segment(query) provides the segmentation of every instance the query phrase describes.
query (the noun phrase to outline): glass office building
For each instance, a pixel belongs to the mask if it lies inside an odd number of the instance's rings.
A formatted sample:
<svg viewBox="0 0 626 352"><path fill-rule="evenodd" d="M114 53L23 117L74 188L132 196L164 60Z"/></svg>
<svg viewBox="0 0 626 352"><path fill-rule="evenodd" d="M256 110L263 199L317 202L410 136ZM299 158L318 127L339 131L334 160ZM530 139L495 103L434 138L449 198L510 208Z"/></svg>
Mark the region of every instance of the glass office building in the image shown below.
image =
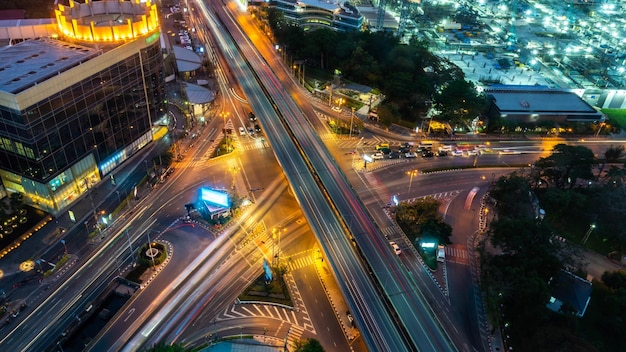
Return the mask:
<svg viewBox="0 0 626 352"><path fill-rule="evenodd" d="M7 191L23 193L25 201L41 209L54 213L64 210L91 187L115 172L115 168L143 147L152 141L152 124L164 115L163 64L155 6L137 1L93 2L86 4L75 4L71 1L69 7L60 6L56 13L60 37L27 40L13 46L0 49L0 110L0 177ZM119 21L121 12L126 18Z"/></svg>

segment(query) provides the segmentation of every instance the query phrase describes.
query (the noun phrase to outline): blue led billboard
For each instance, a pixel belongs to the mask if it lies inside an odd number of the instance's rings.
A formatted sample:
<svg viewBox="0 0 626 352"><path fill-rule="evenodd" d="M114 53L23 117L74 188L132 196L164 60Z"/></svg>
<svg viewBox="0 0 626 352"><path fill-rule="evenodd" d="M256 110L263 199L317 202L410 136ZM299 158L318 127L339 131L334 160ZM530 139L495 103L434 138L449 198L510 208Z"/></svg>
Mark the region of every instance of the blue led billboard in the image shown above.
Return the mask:
<svg viewBox="0 0 626 352"><path fill-rule="evenodd" d="M201 188L199 198L201 200L217 206L228 208L230 207L230 201L229 196L227 193L206 188Z"/></svg>

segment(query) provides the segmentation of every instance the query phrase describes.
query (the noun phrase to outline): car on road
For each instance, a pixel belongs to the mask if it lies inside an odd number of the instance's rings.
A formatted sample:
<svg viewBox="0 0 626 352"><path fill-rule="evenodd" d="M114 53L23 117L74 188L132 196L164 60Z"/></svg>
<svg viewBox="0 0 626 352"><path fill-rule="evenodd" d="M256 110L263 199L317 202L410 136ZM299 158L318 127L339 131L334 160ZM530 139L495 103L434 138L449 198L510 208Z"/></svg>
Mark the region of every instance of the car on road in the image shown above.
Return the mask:
<svg viewBox="0 0 626 352"><path fill-rule="evenodd" d="M396 152L391 152L388 154L388 158L391 159L396 159L400 158L400 153Z"/></svg>
<svg viewBox="0 0 626 352"><path fill-rule="evenodd" d="M372 159L377 160L384 159L384 154L382 152L378 152L371 155L371 157Z"/></svg>
<svg viewBox="0 0 626 352"><path fill-rule="evenodd" d="M244 127L239 127L239 134L243 136L246 135L246 131Z"/></svg>
<svg viewBox="0 0 626 352"><path fill-rule="evenodd" d="M445 247L442 245L438 245L437 250L437 261L440 262L444 262L445 260Z"/></svg>
<svg viewBox="0 0 626 352"><path fill-rule="evenodd" d="M455 150L452 152L452 156L463 156L463 151L459 150Z"/></svg>
<svg viewBox="0 0 626 352"><path fill-rule="evenodd" d="M387 143L382 143L375 146L376 150L387 149L391 148L389 147L391 146Z"/></svg>
<svg viewBox="0 0 626 352"><path fill-rule="evenodd" d="M257 120L257 119L254 113L253 112L249 112L249 120L253 122Z"/></svg>
<svg viewBox="0 0 626 352"><path fill-rule="evenodd" d="M467 150L466 153L467 156L474 156L478 155L478 151L476 150Z"/></svg>
<svg viewBox="0 0 626 352"><path fill-rule="evenodd" d="M342 109L341 108L337 106L333 106L332 109L334 111L338 113L341 113L342 111Z"/></svg>
<svg viewBox="0 0 626 352"><path fill-rule="evenodd" d="M441 150L437 152L436 156L441 157L449 156L448 155L448 151L444 150Z"/></svg>
<svg viewBox="0 0 626 352"><path fill-rule="evenodd" d="M393 242L395 241L390 241L389 243L393 249L396 255L400 255L401 254L401 250L397 243Z"/></svg>
<svg viewBox="0 0 626 352"><path fill-rule="evenodd" d="M518 152L513 150L507 149L503 149L505 150L501 150L497 153L500 155L510 155L521 154Z"/></svg>
<svg viewBox="0 0 626 352"><path fill-rule="evenodd" d="M248 134L250 135L254 135L254 129L252 127L248 127L247 130Z"/></svg>
<svg viewBox="0 0 626 352"><path fill-rule="evenodd" d="M433 152L429 150L426 150L422 152L422 157L425 158L429 158L434 156L434 153Z"/></svg>
<svg viewBox="0 0 626 352"><path fill-rule="evenodd" d="M255 124L254 128L255 132L260 133L261 131L261 129L259 125L257 124Z"/></svg>
<svg viewBox="0 0 626 352"><path fill-rule="evenodd" d="M417 157L417 153L413 152L406 152L405 154L405 158L415 158Z"/></svg>

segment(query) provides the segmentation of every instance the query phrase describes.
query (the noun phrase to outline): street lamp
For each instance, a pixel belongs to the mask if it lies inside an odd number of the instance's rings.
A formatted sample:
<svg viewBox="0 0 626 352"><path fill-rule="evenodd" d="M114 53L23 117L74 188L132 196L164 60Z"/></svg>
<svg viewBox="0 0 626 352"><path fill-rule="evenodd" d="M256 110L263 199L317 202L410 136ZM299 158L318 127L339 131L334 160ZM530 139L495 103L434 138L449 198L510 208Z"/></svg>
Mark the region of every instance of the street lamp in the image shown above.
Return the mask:
<svg viewBox="0 0 626 352"><path fill-rule="evenodd" d="M407 194L408 193L410 193L412 184L413 177L419 174L419 171L417 170L412 170L406 173L409 175L410 175L410 180L408 190Z"/></svg>
<svg viewBox="0 0 626 352"><path fill-rule="evenodd" d="M349 135L349 139L351 139L353 123L354 113L355 109L353 106L351 109L350 127Z"/></svg>
<svg viewBox="0 0 626 352"><path fill-rule="evenodd" d="M342 106L344 102L345 104L345 100L343 98L339 98L336 100L334 101L336 102L339 109L341 109L341 104Z"/></svg>

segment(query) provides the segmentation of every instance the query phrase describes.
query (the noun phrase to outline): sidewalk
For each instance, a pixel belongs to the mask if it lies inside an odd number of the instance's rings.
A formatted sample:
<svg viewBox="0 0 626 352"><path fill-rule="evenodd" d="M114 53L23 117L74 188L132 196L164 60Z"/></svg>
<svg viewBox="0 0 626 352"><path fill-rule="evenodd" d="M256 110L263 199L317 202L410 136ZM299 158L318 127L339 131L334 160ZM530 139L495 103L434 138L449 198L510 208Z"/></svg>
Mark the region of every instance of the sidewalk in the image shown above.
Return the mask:
<svg viewBox="0 0 626 352"><path fill-rule="evenodd" d="M349 341L353 341L359 335L359 331L353 324L353 318L351 313L337 284L334 276L329 268L323 258L314 258L314 264L320 280L328 298L328 299L332 306L336 316L342 327L344 334Z"/></svg>

